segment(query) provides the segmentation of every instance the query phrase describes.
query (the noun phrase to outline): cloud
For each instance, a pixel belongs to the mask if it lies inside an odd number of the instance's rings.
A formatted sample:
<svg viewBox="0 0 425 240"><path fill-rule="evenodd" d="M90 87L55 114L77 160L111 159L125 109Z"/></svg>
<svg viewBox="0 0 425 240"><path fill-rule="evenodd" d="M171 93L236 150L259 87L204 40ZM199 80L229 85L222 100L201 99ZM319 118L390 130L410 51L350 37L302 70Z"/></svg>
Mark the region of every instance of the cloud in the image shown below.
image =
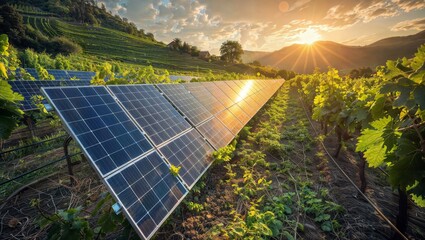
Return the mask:
<svg viewBox="0 0 425 240"><path fill-rule="evenodd" d="M99 0L112 12L128 19L147 32L152 32L157 39L166 43L177 37L204 50L209 50L217 54L221 43L227 40L235 40L240 42L244 49L269 51L297 42L297 37L301 33L311 29L317 32L321 35L350 28L355 25L361 23L367 24L372 22L376 19L389 18L408 12L425 8L425 2L421 0L348 0L340 1L318 0L187 0Z"/></svg>
<svg viewBox="0 0 425 240"><path fill-rule="evenodd" d="M403 11L408 12L415 10L424 9L425 7L425 1L421 0L393 0L392 2L398 5Z"/></svg>
<svg viewBox="0 0 425 240"><path fill-rule="evenodd" d="M392 17L398 15L398 10L396 6L392 3L384 1L345 1L338 5L332 7L328 10L325 19L327 24L339 27L343 29L351 26L355 24L360 22L367 23L377 18L382 17Z"/></svg>
<svg viewBox="0 0 425 240"><path fill-rule="evenodd" d="M425 30L425 18L418 18L416 19L403 21L398 23L391 28L391 31L398 31L417 30Z"/></svg>

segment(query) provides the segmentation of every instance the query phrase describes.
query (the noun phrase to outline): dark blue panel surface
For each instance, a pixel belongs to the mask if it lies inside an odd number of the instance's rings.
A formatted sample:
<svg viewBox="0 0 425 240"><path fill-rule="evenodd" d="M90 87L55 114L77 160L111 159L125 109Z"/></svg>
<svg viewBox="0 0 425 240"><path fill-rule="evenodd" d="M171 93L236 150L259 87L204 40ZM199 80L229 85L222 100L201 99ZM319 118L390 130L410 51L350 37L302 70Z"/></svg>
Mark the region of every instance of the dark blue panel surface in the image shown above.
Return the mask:
<svg viewBox="0 0 425 240"><path fill-rule="evenodd" d="M155 144L158 145L166 141L191 127L190 125L161 94L153 85L130 85L126 86L107 86L123 105L129 113L137 122Z"/></svg>
<svg viewBox="0 0 425 240"><path fill-rule="evenodd" d="M64 70L48 69L47 70L49 74L54 76L55 80L70 80L70 79L66 71Z"/></svg>
<svg viewBox="0 0 425 240"><path fill-rule="evenodd" d="M67 70L68 75L70 79L75 80L81 80L90 81L96 74L95 72L81 71L75 71Z"/></svg>
<svg viewBox="0 0 425 240"><path fill-rule="evenodd" d="M25 111L35 110L37 108L33 103L32 97L36 95L42 95L41 91L41 87L67 86L86 86L90 84L89 82L77 81L58 81L46 80L42 81L38 80L33 81L29 80L30 81L20 80L16 80L12 81L9 81L9 83L12 87L13 91L21 94L24 98L21 109ZM43 103L47 103L47 101L43 101Z"/></svg>
<svg viewBox="0 0 425 240"><path fill-rule="evenodd" d="M159 149L160 151L173 166L181 167L179 174L182 178L186 184L191 189L197 181L208 168L211 165L212 161L211 157L209 156L214 150L203 138L194 128L192 130L169 143L163 147Z"/></svg>
<svg viewBox="0 0 425 240"><path fill-rule="evenodd" d="M81 145L91 160L103 176L107 175L126 163L152 149L151 145L141 132L114 100L105 87L98 86L96 87L76 87L54 88L44 88L45 94L50 100L59 114L67 125L73 136ZM96 105L92 104L95 101Z"/></svg>
<svg viewBox="0 0 425 240"><path fill-rule="evenodd" d="M170 169L156 151L155 151L119 172L106 179L113 193L119 200L124 210L129 217L130 222L137 228L139 228L144 238L150 238L184 197L188 191L178 179L170 173Z"/></svg>
<svg viewBox="0 0 425 240"><path fill-rule="evenodd" d="M194 96L190 94L182 84L161 84L157 86L166 96L177 109L184 114L193 125L198 125L207 119L212 117L212 115Z"/></svg>

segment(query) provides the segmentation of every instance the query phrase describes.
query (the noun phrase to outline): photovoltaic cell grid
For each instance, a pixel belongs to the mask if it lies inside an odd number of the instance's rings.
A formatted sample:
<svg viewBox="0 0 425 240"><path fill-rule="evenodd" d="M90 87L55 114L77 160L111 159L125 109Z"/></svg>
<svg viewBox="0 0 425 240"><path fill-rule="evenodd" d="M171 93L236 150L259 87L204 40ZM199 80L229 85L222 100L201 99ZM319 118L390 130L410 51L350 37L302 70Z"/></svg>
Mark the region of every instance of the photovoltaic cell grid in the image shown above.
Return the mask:
<svg viewBox="0 0 425 240"><path fill-rule="evenodd" d="M230 107L232 104L233 106L233 101L213 82L202 82L201 84L222 104L225 108Z"/></svg>
<svg viewBox="0 0 425 240"><path fill-rule="evenodd" d="M140 230L141 237L146 239L150 238L177 206L188 192L188 191L178 179L171 174L168 167L161 158L156 151L147 156L106 179L108 185L124 210L130 221L135 228Z"/></svg>
<svg viewBox="0 0 425 240"><path fill-rule="evenodd" d="M163 121L164 117L158 118L157 113L165 114L157 102L167 103L172 107L153 85L125 86L110 86L108 91L103 87L66 88L58 89L47 88L44 92L52 102L74 137L78 141L94 164L99 173L103 177L113 195L117 198L129 220L142 238L150 238L184 197L188 191L178 179L170 173L169 166L165 160L173 165L181 167L179 175L186 185L191 188L212 163L209 156L213 150L203 136L217 149L226 145L235 137L228 129L229 127L235 135L256 112L254 105L261 106L254 99L255 91L244 91L245 82L237 93L236 104L230 105L229 108L217 113L214 117L197 126L200 134L193 128L189 131L183 130L168 136L166 143L158 147L160 152L166 158L161 158L157 151L151 146L146 138L138 140L133 137L143 135L138 126L146 132L145 127L133 114L141 114L141 107L146 109L151 105L155 106L147 110L153 120ZM131 148L141 142L145 142L143 151L140 155L134 154L130 157ZM124 138L110 145L108 140L120 137L118 133L130 134L132 140ZM263 89L274 93L280 84L268 85ZM98 165L105 165L115 167L110 171L102 172ZM126 157L120 161L112 156L115 151L121 151L120 155ZM133 123L127 114L131 115L137 123ZM197 92L207 91L211 93L212 89L206 90L203 84L204 89ZM125 129L118 129L122 122ZM250 105L250 111L244 108ZM117 99L111 96L111 91ZM94 130L87 131L86 127ZM91 148L95 146L100 148Z"/></svg>
<svg viewBox="0 0 425 240"><path fill-rule="evenodd" d="M179 174L182 178L190 190L198 179L199 179L212 163L212 159L208 156L214 151L210 146L196 130L192 128L192 130L188 132L164 146L159 149L159 150L172 165L176 166L180 166Z"/></svg>
<svg viewBox="0 0 425 240"><path fill-rule="evenodd" d="M234 136L223 124L219 119L214 117L206 122L197 127L198 131L212 144L215 149L218 149L226 146L233 140Z"/></svg>
<svg viewBox="0 0 425 240"><path fill-rule="evenodd" d="M77 81L59 81L45 80L43 81L39 80L33 81L17 80L7 82L12 86L13 91L21 94L24 98L21 108L24 111L30 111L38 108L33 104L32 97L36 95L42 95L41 91L41 87L67 86L86 86L90 84L89 82ZM43 103L47 103L47 101L43 100Z"/></svg>
<svg viewBox="0 0 425 240"><path fill-rule="evenodd" d="M183 132L191 128L190 124L181 116L178 112L161 94L153 85L125 85L123 86L108 86L108 87L121 103L128 112L136 121L154 143L157 146Z"/></svg>
<svg viewBox="0 0 425 240"><path fill-rule="evenodd" d="M236 92L229 87L225 81L218 81L214 82L219 89L226 94L226 95L232 102L232 104L236 103L239 96Z"/></svg>
<svg viewBox="0 0 425 240"><path fill-rule="evenodd" d="M165 95L177 109L183 113L193 125L198 125L207 119L212 117L212 115L194 96L189 93L183 85L179 84L160 84L156 86L165 94Z"/></svg>
<svg viewBox="0 0 425 240"><path fill-rule="evenodd" d="M190 83L188 84L182 84L190 93L192 95L199 101L199 103L203 105L211 114L215 114L225 109L225 107L201 84L203 83Z"/></svg>
<svg viewBox="0 0 425 240"><path fill-rule="evenodd" d="M91 80L96 74L95 72L83 71L73 71L67 70L68 75L70 79L88 80Z"/></svg>
<svg viewBox="0 0 425 240"><path fill-rule="evenodd" d="M126 164L131 160L142 155L153 148L143 134L130 119L108 92L105 87L100 86L96 87L78 87L56 88L43 88L44 93L50 100L57 112L66 123L67 127L74 137L80 144L96 168L103 177L120 167Z"/></svg>
<svg viewBox="0 0 425 240"><path fill-rule="evenodd" d="M66 71L62 70L49 69L47 70L49 74L53 75L54 79L57 80L70 80L70 79Z"/></svg>

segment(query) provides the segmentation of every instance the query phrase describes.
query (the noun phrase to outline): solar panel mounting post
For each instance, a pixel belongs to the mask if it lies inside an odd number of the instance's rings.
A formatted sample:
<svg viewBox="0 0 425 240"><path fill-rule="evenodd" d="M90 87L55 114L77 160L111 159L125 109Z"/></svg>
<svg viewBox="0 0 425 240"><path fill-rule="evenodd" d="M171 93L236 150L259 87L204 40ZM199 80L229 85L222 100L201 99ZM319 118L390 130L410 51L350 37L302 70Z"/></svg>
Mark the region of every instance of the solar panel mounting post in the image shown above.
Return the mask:
<svg viewBox="0 0 425 240"><path fill-rule="evenodd" d="M64 150L64 154L66 158L67 165L68 171L68 173L70 177L70 185L73 186L75 185L75 181L73 172L71 158L69 155L68 147L70 142L71 142L72 138L69 134L66 139L65 138L63 146Z"/></svg>

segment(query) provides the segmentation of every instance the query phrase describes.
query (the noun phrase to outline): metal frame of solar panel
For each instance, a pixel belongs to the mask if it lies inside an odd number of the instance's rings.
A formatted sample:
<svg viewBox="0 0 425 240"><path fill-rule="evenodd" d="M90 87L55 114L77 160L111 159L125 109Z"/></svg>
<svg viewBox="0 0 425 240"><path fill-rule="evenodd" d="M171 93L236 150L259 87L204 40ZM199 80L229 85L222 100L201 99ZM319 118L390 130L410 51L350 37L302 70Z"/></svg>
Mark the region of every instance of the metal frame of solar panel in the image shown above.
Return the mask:
<svg viewBox="0 0 425 240"><path fill-rule="evenodd" d="M78 143L114 197L122 207L124 213L138 233L141 238L149 239L184 198L188 192L211 165L213 160L208 157L215 149L225 146L232 140L234 136L227 126L235 122L238 126L234 129L235 135L244 126L231 112L228 108L241 112L250 101L254 101L254 91L246 95L239 103L233 104L224 109L194 128L187 122L153 85L124 85L120 86L63 87L59 88L47 87L42 90L58 113L68 131ZM157 144L148 133L146 126L151 126L156 121L165 121L150 130L164 131L164 124L169 124L168 119L184 121L190 127L177 130L168 135ZM170 165L181 166L179 177L173 176L170 171ZM217 89L215 84L209 85L210 89L202 84L205 89L199 92L206 91L211 93L212 89ZM251 108L248 121L255 114ZM147 114L148 118L144 118L141 114Z"/></svg>
<svg viewBox="0 0 425 240"><path fill-rule="evenodd" d="M21 108L24 111L29 111L38 109L36 105L35 106L31 98L36 95L42 95L41 88L42 87L68 86L86 86L91 83L80 81L63 81L57 80L59 81L45 80L33 80L35 81L27 80L13 80L8 83L12 86L12 90L21 94L24 98L23 104ZM43 103L47 103L45 100Z"/></svg>
<svg viewBox="0 0 425 240"><path fill-rule="evenodd" d="M192 127L171 104L167 99L165 99L154 85L115 85L113 86L108 86L109 89L139 126L147 135L157 147L174 137L188 130Z"/></svg>
<svg viewBox="0 0 425 240"><path fill-rule="evenodd" d="M192 124L192 125L196 126L200 124L213 116L192 94L187 91L185 87L181 84L157 84L156 86L160 89L169 100Z"/></svg>

